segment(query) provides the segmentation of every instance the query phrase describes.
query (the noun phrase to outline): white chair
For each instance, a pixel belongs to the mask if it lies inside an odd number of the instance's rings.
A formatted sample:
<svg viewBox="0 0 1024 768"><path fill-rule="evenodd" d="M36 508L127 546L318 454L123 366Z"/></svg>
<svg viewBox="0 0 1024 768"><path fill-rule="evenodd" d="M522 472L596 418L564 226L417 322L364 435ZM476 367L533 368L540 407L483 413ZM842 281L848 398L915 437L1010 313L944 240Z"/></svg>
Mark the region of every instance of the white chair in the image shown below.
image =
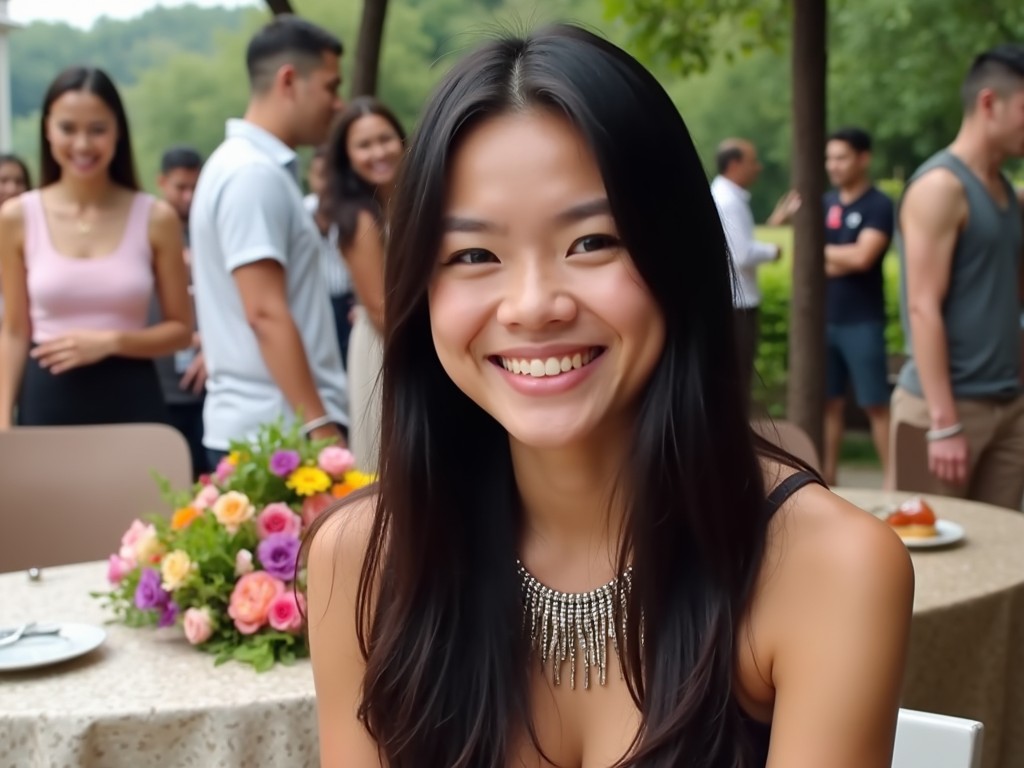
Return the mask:
<svg viewBox="0 0 1024 768"><path fill-rule="evenodd" d="M972 720L905 709L901 709L899 713L892 768L980 768L983 737L983 724Z"/></svg>

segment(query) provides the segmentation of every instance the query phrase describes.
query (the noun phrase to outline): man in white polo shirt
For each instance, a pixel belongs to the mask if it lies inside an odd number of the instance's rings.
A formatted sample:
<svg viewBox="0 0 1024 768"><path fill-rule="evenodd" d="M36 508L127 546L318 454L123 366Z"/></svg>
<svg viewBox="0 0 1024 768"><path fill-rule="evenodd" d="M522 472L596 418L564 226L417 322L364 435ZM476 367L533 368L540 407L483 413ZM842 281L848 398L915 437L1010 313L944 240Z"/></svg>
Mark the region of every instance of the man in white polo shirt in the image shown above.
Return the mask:
<svg viewBox="0 0 1024 768"><path fill-rule="evenodd" d="M195 192L190 223L196 306L204 343L208 375L208 392L204 412L204 443L214 464L227 452L230 440L251 438L260 426L284 414L290 420L301 414L305 431L315 438L340 438L347 423L347 387L327 293L323 290L318 259L321 236L304 206L298 178L295 146L320 144L326 139L333 116L342 107L339 95L341 42L324 30L295 16L281 16L256 33L246 52L251 95L244 119L227 121L227 138L206 162Z"/></svg>

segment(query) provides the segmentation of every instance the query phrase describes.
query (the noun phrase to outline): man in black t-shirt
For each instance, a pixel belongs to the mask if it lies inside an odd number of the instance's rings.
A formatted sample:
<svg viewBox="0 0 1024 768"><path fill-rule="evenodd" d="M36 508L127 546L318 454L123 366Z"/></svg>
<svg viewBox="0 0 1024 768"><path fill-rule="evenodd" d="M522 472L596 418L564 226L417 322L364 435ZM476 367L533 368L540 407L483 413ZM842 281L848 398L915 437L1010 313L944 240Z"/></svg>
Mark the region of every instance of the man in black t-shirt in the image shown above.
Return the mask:
<svg viewBox="0 0 1024 768"><path fill-rule="evenodd" d="M844 428L845 397L851 380L857 402L867 413L875 446L882 464L885 488L892 488L888 446L890 393L887 378L887 359L884 332L886 322L883 288L882 258L888 249L893 232L894 216L892 201L872 184L869 175L871 140L866 132L857 128L844 128L829 136L826 149L826 170L834 189L824 196L826 238L825 267L827 278L827 370L824 475L829 483L835 483L839 450Z"/></svg>

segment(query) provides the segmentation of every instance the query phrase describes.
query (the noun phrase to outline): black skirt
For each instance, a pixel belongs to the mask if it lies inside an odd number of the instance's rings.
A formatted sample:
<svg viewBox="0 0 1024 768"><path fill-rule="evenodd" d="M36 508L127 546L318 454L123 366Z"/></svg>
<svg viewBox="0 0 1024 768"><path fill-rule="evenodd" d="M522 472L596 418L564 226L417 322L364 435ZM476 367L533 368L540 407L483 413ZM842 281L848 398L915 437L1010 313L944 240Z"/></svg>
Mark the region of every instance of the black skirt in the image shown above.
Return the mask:
<svg viewBox="0 0 1024 768"><path fill-rule="evenodd" d="M36 359L29 357L26 363L18 405L18 424L24 426L53 426L131 423L167 423L168 414L153 361L120 357L110 357L91 365L78 367L56 375L41 366Z"/></svg>

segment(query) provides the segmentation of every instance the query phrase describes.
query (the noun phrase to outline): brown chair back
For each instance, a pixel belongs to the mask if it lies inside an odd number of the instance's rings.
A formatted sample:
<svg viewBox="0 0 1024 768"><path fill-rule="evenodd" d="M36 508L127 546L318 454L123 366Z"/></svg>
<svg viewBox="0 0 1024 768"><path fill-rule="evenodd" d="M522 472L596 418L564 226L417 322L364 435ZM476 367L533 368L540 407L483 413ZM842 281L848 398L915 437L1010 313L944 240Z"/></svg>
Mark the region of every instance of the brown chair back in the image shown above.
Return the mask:
<svg viewBox="0 0 1024 768"><path fill-rule="evenodd" d="M805 462L817 471L821 473L821 462L813 442L807 433L795 423L784 420L759 419L752 422L752 427L755 432L766 440Z"/></svg>
<svg viewBox="0 0 1024 768"><path fill-rule="evenodd" d="M936 493L937 480L929 470L927 441L925 436L927 428L915 426L905 422L900 422L896 424L893 450L894 464L894 480L896 490L918 493Z"/></svg>
<svg viewBox="0 0 1024 768"><path fill-rule="evenodd" d="M121 537L133 519L169 511L154 476L155 472L166 478L174 489L188 489L192 476L191 460L186 440L173 428L158 423L63 427L24 427L0 433L0 572L102 559L117 551Z"/></svg>

